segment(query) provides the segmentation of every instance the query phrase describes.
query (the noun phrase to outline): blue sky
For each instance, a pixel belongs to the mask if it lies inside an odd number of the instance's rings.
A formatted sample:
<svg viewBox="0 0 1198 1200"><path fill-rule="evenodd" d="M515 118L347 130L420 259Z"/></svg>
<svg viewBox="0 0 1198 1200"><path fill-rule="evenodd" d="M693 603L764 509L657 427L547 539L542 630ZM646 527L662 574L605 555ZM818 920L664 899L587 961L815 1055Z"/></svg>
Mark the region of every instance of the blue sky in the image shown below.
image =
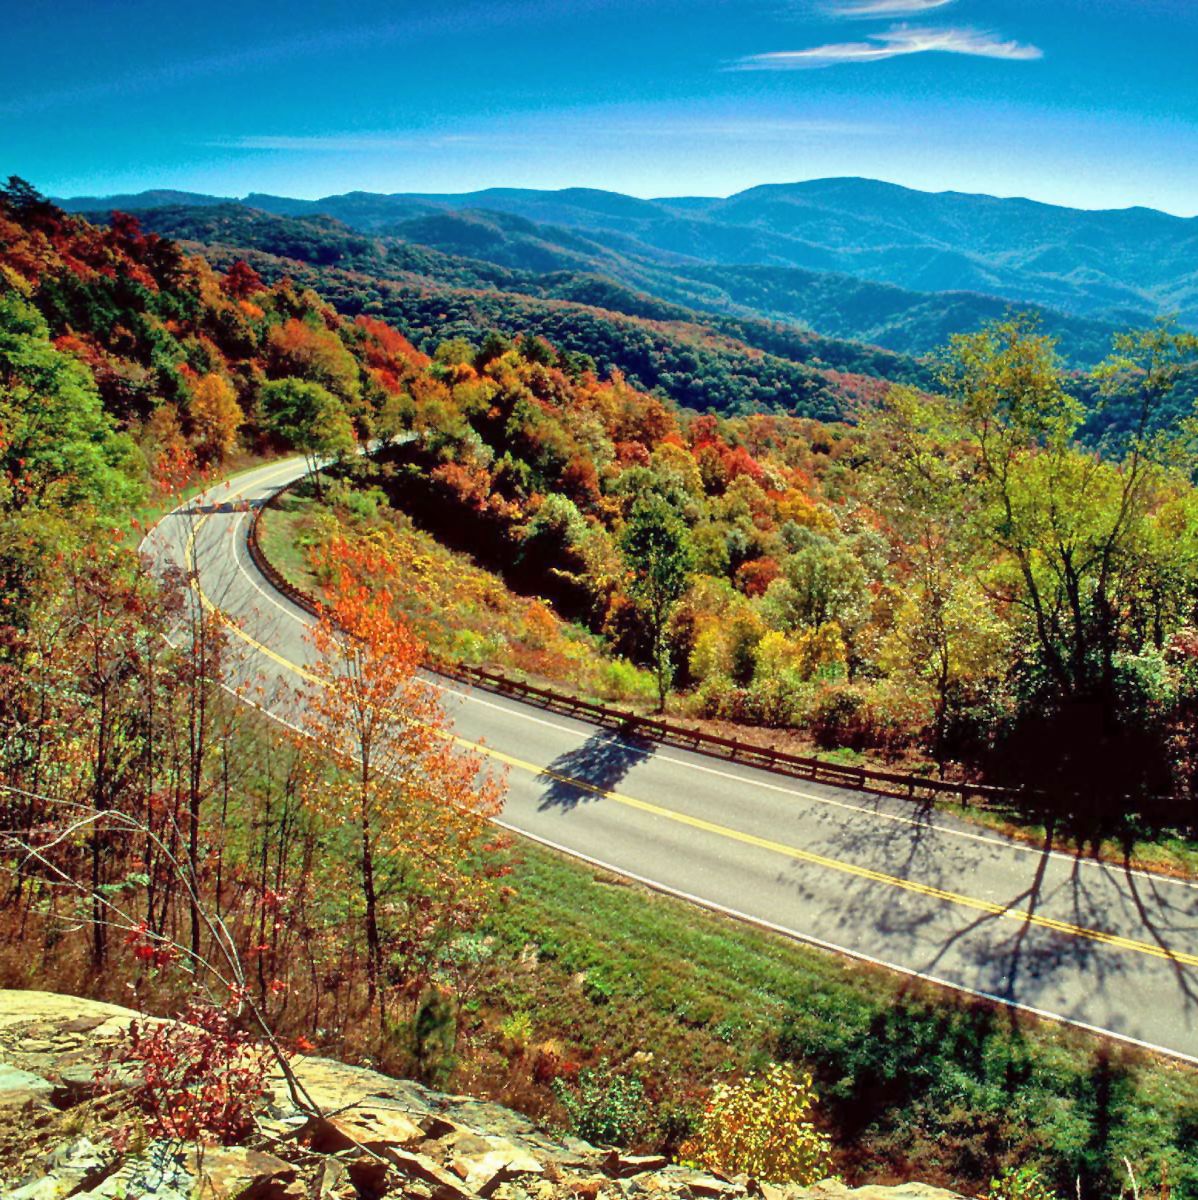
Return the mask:
<svg viewBox="0 0 1198 1200"><path fill-rule="evenodd" d="M57 196L174 187L234 196L256 191L311 197L348 190L461 191L490 186L599 187L642 195L728 194L754 184L857 174L931 190L980 191L1094 208L1142 204L1189 216L1198 214L1198 2L1194 0L562 0L397 0L165 3L160 0L26 0L8 7L0 50L0 174L16 173Z"/></svg>

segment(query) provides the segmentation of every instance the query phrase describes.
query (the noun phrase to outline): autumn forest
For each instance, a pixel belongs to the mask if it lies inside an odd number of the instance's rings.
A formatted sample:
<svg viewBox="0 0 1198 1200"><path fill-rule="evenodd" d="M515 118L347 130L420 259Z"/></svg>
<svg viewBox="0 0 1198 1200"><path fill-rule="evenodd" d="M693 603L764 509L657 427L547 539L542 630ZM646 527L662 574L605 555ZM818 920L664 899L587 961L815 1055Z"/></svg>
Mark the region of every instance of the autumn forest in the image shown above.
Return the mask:
<svg viewBox="0 0 1198 1200"><path fill-rule="evenodd" d="M184 246L124 213L96 222L65 212L15 176L0 193L0 971L6 986L57 987L170 1009L207 970L249 1007L255 1034L481 1090L592 1137L718 1161L701 1118L713 1082L784 1060L804 1064L825 1096L812 1143L818 1167L901 1176L939 1147L924 1176L981 1188L1002 1169L1030 1163L1057 1188L1080 1176L1108 1188L1122 1155L1193 1145L1189 1101L1136 1061L1122 1075L1116 1138L1092 1138L1089 1114L1032 1135L1018 1106L1089 1096L1083 1051L1014 1036L1000 1018L795 958L736 994L670 975L669 957L621 960L594 930L686 927L682 906L646 916L585 873L498 830L505 773L453 739L450 718L418 673L430 655L841 762L1007 787L1018 800L1001 819L1023 838L1057 830L1067 846L1192 847L1198 816L1198 423L1186 413L1198 379L1198 337L1167 321L1115 335L1098 366L1067 364L1041 321L1016 307L915 360L862 348L840 364L805 365L734 338L784 338L757 322L706 338L598 314L555 341L549 306L521 329L496 288L496 326L467 328L431 294L389 322L385 303L365 312L352 275L191 241ZM189 563L161 578L138 549L154 522L233 473L300 453L311 474L262 515L261 543L280 571L324 605L310 640L321 656L295 729L272 723L231 675L232 632L192 597ZM610 363L615 338L657 340L638 378ZM752 957L737 933L712 924L693 956ZM619 1012L634 1013L657 1056L637 1074L627 1065L642 1051ZM766 943L756 963L809 953ZM1154 1096L1151 1129L1132 1120L1143 1096ZM538 944L543 975L524 966Z"/></svg>

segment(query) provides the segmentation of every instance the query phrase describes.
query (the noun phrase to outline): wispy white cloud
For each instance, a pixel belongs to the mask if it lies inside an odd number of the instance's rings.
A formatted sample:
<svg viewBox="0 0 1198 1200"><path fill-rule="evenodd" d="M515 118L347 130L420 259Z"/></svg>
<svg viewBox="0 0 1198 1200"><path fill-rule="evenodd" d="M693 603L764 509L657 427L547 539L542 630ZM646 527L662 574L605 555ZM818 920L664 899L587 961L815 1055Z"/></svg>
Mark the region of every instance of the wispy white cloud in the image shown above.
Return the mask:
<svg viewBox="0 0 1198 1200"><path fill-rule="evenodd" d="M868 122L839 119L738 116L665 118L656 114L648 118L635 121L610 120L602 115L572 123L586 128L588 138L607 139L683 140L690 139L705 141L722 140L740 143L751 141L782 142L876 134L886 127L875 121Z"/></svg>
<svg viewBox="0 0 1198 1200"><path fill-rule="evenodd" d="M392 150L429 149L479 144L483 140L481 136L462 134L430 135L426 136L384 133L335 133L316 135L240 135L205 143L212 148L254 151L331 152L376 152Z"/></svg>
<svg viewBox="0 0 1198 1200"><path fill-rule="evenodd" d="M561 115L504 121L504 131L484 126L451 133L428 131L338 131L308 135L268 134L242 134L206 141L205 147L225 150L311 154L379 154L464 148L495 149L504 145L528 145L539 137L550 143L565 122L574 132L582 128L591 142L722 140L733 142L790 142L878 134L887 127L878 123L839 119L729 116L666 118L657 113L646 119L629 119L604 111L589 114L571 110L567 119Z"/></svg>
<svg viewBox="0 0 1198 1200"><path fill-rule="evenodd" d="M831 16L853 18L869 18L915 16L950 5L957 0L828 0L823 9Z"/></svg>
<svg viewBox="0 0 1198 1200"><path fill-rule="evenodd" d="M960 28L915 28L903 25L878 34L871 34L868 41L827 44L802 50L765 53L739 59L732 67L738 70L767 70L810 69L850 63L869 63L921 53L938 52L1014 61L1029 61L1043 58L1043 52L1036 46L1003 39L990 33Z"/></svg>

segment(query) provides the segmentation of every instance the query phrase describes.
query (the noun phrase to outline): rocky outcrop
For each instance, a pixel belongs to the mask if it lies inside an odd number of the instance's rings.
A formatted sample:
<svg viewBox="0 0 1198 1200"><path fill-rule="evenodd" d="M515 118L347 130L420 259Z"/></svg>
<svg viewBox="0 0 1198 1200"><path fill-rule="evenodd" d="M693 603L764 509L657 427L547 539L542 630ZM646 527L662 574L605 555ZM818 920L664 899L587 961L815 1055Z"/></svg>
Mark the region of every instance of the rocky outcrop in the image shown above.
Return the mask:
<svg viewBox="0 0 1198 1200"><path fill-rule="evenodd" d="M958 1200L953 1194L917 1185L851 1190L832 1180L807 1189L720 1178L649 1156L630 1155L543 1130L517 1112L472 1097L439 1093L418 1084L326 1059L295 1057L291 1067L322 1115L316 1117L297 1109L281 1076L275 1080L250 1144L231 1147L185 1145L127 1135L131 1115L119 1092L99 1093L92 1081L105 1047L123 1037L135 1012L115 1006L47 993L0 991L0 1200L131 1200L144 1195L166 1200L368 1200L389 1195L411 1200L619 1200L629 1197L706 1200Z"/></svg>

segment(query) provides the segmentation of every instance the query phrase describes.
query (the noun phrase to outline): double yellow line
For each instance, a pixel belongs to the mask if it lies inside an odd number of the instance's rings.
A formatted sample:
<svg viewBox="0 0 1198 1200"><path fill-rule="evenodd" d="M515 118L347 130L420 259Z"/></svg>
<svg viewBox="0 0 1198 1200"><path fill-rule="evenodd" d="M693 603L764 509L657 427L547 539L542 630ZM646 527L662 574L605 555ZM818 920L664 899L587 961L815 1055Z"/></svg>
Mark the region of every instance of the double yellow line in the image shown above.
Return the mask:
<svg viewBox="0 0 1198 1200"><path fill-rule="evenodd" d="M548 779L650 816L808 864L1001 919L1186 966L1198 967L1198 955L1102 930L1081 926L1029 911L907 879L738 830L573 778L454 735L455 744L537 778ZM260 654L308 682L322 685L322 681L313 673L255 639L224 614L204 593L195 566L195 539L209 515L204 514L191 531L185 546L185 565L203 609L212 612L237 637Z"/></svg>

